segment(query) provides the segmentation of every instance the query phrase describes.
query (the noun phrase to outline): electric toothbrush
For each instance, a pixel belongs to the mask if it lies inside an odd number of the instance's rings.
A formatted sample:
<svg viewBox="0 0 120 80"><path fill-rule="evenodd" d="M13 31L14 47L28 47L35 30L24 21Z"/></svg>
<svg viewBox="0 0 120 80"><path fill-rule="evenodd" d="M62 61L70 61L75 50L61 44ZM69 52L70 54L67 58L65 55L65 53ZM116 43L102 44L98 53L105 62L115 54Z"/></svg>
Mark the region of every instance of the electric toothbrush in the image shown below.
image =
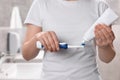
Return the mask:
<svg viewBox="0 0 120 80"><path fill-rule="evenodd" d="M84 48L85 44L84 43L80 45L75 46L77 45L69 45L66 43L59 43L59 48L62 49L77 48ZM41 41L37 41L36 43L36 47L39 49L45 49L43 45L39 42Z"/></svg>

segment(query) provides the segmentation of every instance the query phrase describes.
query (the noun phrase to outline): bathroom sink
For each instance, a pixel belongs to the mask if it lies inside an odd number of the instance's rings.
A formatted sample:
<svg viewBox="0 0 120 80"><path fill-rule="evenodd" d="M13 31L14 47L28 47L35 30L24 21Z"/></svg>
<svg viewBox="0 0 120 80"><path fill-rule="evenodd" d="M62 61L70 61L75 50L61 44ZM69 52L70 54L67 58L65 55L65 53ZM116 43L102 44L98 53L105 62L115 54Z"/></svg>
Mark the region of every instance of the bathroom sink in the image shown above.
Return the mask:
<svg viewBox="0 0 120 80"><path fill-rule="evenodd" d="M15 59L7 58L2 62L5 63L39 63L43 61L40 59L35 59L28 61L27 61L23 59Z"/></svg>
<svg viewBox="0 0 120 80"><path fill-rule="evenodd" d="M42 61L44 54L42 53L40 53L37 57L29 61L27 61L23 58L22 54L18 54L14 56L6 56L4 59L3 63L38 63L42 62Z"/></svg>
<svg viewBox="0 0 120 80"><path fill-rule="evenodd" d="M17 64L13 63L9 63L9 64L4 63L3 65L2 63L2 72L4 73L0 73L0 80L38 80L39 79L40 80L40 76L42 71L42 63L15 63Z"/></svg>

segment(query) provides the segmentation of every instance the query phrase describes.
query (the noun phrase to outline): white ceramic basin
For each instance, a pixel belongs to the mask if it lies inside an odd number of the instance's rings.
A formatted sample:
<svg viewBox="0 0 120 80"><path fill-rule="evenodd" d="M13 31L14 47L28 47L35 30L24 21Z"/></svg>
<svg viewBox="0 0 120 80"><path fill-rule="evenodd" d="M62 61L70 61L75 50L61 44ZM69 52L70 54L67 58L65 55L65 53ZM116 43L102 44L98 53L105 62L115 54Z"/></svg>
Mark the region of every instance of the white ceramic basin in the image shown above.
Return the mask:
<svg viewBox="0 0 120 80"><path fill-rule="evenodd" d="M0 80L38 80L39 79L40 80L41 73L42 71L41 72L42 67L42 63L19 63L15 64L12 63L8 64L3 64L2 66L2 70L4 73L5 74L0 74Z"/></svg>

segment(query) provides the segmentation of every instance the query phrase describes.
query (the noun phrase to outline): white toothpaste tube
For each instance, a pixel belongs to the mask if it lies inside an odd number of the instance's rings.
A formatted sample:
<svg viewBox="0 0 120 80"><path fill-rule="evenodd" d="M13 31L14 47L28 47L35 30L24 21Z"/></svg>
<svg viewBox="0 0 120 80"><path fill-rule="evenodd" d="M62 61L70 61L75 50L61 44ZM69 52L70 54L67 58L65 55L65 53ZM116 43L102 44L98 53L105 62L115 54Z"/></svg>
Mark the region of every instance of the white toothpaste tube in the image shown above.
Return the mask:
<svg viewBox="0 0 120 80"><path fill-rule="evenodd" d="M83 42L81 43L85 42L84 43L87 41L89 41L95 37L94 30L97 24L104 24L108 26L110 26L114 21L118 19L118 16L112 9L108 8L97 20L90 28L85 34L83 37Z"/></svg>

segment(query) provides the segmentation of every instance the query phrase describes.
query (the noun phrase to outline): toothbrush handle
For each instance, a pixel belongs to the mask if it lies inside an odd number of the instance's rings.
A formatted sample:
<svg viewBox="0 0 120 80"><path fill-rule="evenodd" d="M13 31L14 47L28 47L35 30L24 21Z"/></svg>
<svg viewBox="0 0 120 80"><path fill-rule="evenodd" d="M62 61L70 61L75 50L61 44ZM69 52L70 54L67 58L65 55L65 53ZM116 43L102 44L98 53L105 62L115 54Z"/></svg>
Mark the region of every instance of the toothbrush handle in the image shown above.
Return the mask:
<svg viewBox="0 0 120 80"><path fill-rule="evenodd" d="M59 48L62 49L68 49L68 44L64 43L59 43ZM38 40L36 43L37 48L40 49L44 49L44 47Z"/></svg>

